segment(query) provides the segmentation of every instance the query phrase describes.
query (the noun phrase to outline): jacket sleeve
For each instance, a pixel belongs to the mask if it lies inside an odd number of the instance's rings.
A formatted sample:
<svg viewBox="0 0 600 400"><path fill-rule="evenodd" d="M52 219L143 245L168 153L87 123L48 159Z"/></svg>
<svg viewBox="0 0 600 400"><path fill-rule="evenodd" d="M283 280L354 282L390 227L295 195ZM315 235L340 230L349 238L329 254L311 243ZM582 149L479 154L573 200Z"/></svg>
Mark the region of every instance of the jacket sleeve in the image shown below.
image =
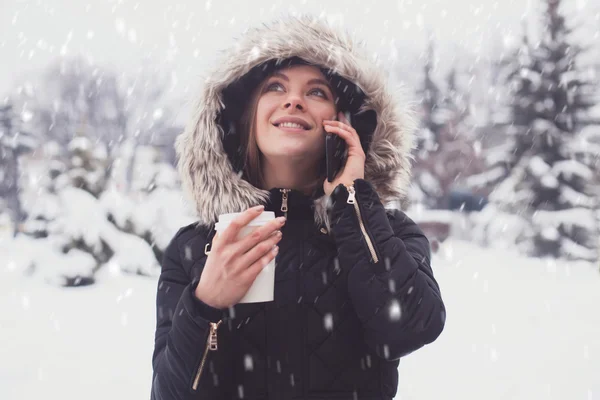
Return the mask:
<svg viewBox="0 0 600 400"><path fill-rule="evenodd" d="M429 242L418 226L401 211L395 209L389 216L371 183L358 178L354 183L355 205L347 202L352 190L343 185L337 186L333 192L329 209L332 233L337 247L340 266L348 271L348 290L351 301L363 327L365 340L378 356L388 360L396 360L434 341L441 333L445 324L446 313L438 284L434 278L430 262L430 251Z"/></svg>
<svg viewBox="0 0 600 400"><path fill-rule="evenodd" d="M151 400L177 400L197 398L191 388L194 374L205 349L211 322L217 322L221 316L221 311L204 304L193 295L199 280L199 276L192 280L182 265L182 251L180 247L193 232L194 228L187 227L181 229L171 241L164 253L158 284L156 302L156 320L155 345L152 359L153 373Z"/></svg>

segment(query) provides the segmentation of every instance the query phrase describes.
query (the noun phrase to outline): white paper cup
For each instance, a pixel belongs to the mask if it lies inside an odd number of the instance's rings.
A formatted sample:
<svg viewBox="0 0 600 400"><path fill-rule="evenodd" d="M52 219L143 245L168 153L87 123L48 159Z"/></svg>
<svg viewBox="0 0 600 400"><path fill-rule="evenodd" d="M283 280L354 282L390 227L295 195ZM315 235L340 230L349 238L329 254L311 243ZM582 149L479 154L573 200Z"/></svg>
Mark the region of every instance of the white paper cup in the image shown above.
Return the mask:
<svg viewBox="0 0 600 400"><path fill-rule="evenodd" d="M246 294L238 303L247 303L268 302L274 300L275 264L275 257L258 275ZM259 227L264 225L275 218L274 212L270 211L264 211L242 229L238 235L238 240L246 236ZM221 232L241 213L229 213L220 215L218 221L215 225L215 231Z"/></svg>

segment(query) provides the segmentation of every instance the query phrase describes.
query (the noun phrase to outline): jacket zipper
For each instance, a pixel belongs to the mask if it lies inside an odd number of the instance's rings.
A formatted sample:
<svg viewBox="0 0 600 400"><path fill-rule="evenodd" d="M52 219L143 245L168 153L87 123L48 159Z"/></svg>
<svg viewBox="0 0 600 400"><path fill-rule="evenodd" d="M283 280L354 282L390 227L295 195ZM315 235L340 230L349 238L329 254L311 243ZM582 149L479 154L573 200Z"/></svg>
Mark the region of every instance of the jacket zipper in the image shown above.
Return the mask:
<svg viewBox="0 0 600 400"><path fill-rule="evenodd" d="M206 347L199 366L197 371L191 388L195 391L197 390L198 386L205 364L209 351L218 351L217 330L222 322L221 320L217 323L210 322L210 329L206 344Z"/></svg>
<svg viewBox="0 0 600 400"><path fill-rule="evenodd" d="M356 195L354 185L350 184L351 185L345 185L349 193L347 201L348 204L353 204L359 223L362 233L371 254L372 259L374 263L379 263L379 258L375 249L373 242L367 232L362 216L359 205L356 199Z"/></svg>
<svg viewBox="0 0 600 400"><path fill-rule="evenodd" d="M288 193L292 190L290 189L280 189L280 191L282 194L282 201L281 210L284 214L285 218L287 218L288 206Z"/></svg>

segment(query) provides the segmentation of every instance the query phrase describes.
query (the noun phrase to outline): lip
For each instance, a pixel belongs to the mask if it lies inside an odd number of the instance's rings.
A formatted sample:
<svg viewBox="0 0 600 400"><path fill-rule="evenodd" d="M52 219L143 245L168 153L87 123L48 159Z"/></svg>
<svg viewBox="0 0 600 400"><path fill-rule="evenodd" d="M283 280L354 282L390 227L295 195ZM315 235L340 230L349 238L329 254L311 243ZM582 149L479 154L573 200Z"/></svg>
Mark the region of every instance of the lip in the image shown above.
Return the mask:
<svg viewBox="0 0 600 400"><path fill-rule="evenodd" d="M302 118L290 116L285 116L287 117L281 117L272 122L273 125L283 130L298 131L310 130L312 128L310 124L302 119ZM289 122L298 124L304 127L304 129L296 128L287 128L279 127L280 123L281 124L286 122Z"/></svg>

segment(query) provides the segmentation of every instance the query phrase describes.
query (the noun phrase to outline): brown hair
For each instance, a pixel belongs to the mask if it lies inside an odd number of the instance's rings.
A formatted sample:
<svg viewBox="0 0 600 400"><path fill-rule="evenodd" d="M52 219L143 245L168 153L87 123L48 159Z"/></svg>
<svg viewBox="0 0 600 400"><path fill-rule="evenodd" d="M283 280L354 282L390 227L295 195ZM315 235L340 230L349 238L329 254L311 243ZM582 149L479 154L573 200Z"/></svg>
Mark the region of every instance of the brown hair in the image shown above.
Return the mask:
<svg viewBox="0 0 600 400"><path fill-rule="evenodd" d="M264 187L265 185L262 167L262 159L263 155L258 146L256 138L256 115L258 106L258 102L265 85L271 75L269 75L263 80L253 92L248 101L248 105L241 116L238 130L241 134L241 142L244 153L244 162L243 173L249 183L258 188L265 189L271 189ZM323 183L326 178L325 159L324 154L317 177L309 185L311 197L317 194L322 188Z"/></svg>
<svg viewBox="0 0 600 400"><path fill-rule="evenodd" d="M244 164L243 171L249 183L258 188L263 188L264 184L264 179L262 171L261 159L262 155L258 146L256 138L256 125L255 123L259 97L268 78L262 81L251 95L246 108L243 113L239 122L240 128L242 147L244 151Z"/></svg>

